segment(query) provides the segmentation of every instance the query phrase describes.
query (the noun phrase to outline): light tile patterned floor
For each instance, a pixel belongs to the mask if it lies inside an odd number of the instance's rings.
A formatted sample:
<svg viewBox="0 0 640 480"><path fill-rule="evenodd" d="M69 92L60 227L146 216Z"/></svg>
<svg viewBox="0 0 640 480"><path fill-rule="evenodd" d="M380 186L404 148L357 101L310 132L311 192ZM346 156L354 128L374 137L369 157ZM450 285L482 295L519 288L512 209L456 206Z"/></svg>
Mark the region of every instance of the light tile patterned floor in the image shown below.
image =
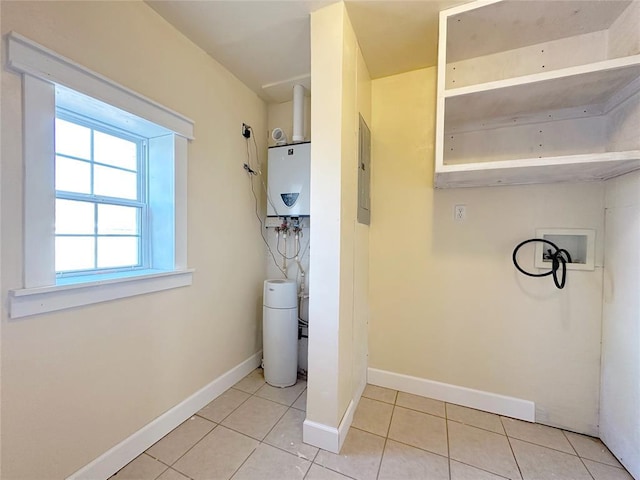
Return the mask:
<svg viewBox="0 0 640 480"><path fill-rule="evenodd" d="M306 405L306 382L302 381L286 389L273 388L265 383L261 369L254 371L154 445L115 475L111 480L290 480L499 480L504 479L531 480L633 480L603 444L597 439L537 424L533 424L368 384L356 412L350 430L339 456L302 443L302 428Z"/></svg>

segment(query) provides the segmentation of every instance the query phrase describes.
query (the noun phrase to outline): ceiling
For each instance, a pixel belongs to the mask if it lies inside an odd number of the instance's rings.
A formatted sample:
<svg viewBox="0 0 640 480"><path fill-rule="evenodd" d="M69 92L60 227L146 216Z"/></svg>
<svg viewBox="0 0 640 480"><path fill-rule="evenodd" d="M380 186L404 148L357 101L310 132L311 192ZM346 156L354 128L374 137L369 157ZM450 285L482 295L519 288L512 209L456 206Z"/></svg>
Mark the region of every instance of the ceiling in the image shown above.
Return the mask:
<svg viewBox="0 0 640 480"><path fill-rule="evenodd" d="M151 7L186 36L224 66L268 103L280 103L292 99L292 86L298 82L310 90L310 13L339 0L146 0ZM438 11L466 1L462 0L347 0L345 4L371 76L377 78L435 65L437 56Z"/></svg>

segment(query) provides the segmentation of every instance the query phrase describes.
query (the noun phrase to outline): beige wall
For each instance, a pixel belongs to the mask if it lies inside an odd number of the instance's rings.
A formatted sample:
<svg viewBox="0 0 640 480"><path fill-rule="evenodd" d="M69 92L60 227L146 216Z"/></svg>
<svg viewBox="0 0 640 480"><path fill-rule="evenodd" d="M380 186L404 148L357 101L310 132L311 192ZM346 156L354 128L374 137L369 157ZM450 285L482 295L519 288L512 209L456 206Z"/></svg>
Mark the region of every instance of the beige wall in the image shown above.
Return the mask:
<svg viewBox="0 0 640 480"><path fill-rule="evenodd" d="M434 133L436 68L429 68L373 81L372 94L373 115L372 216L370 239L371 317L369 335L370 367L534 401L537 421L597 435L601 316L603 212L603 184L569 184L438 190L433 189ZM557 291L550 278L536 279L518 274L511 262L511 252L518 242L535 236L535 228L596 228L596 271L589 272L569 271L566 289ZM467 221L458 223L452 219L455 204L467 205ZM522 252L523 267L532 268L533 254Z"/></svg>
<svg viewBox="0 0 640 480"><path fill-rule="evenodd" d="M353 395L357 394L359 389L365 387L368 363L368 337L370 312L369 307L369 275L369 236L370 226L357 223L357 189L359 161L358 154L359 142L359 113L370 127L371 125L371 80L368 69L358 45L356 43L357 55L355 113L352 109L352 128L351 133L353 140L349 154L349 160L352 176L350 189L353 201L350 217L354 230L353 257L353 275L354 279L353 294L353 335L352 339L353 349L353 366L354 376Z"/></svg>
<svg viewBox="0 0 640 480"><path fill-rule="evenodd" d="M307 419L336 428L349 405L365 382L367 342L368 227L356 224L358 111L368 118L371 110L369 75L361 55L355 36L343 3L337 3L313 13L311 21L312 69L313 94L311 104L312 137L311 202L311 234L309 364L309 385Z"/></svg>
<svg viewBox="0 0 640 480"><path fill-rule="evenodd" d="M2 478L65 478L260 349L261 286L264 275L264 250L254 212L253 200L242 165L246 156L245 140L239 135L241 122L250 123L256 132L266 132L266 105L243 84L164 21L143 2L5 2L1 4L2 34L14 30L57 52L195 120L195 140L189 144L188 185L188 264L197 270L189 287L17 320L8 320L6 309L7 289L22 287L22 233L21 84L19 76L2 69L2 196L1 200L2 324ZM261 155L266 145L264 135L257 136Z"/></svg>
<svg viewBox="0 0 640 480"><path fill-rule="evenodd" d="M339 359L339 404L343 413L351 402L364 388L366 381L368 330L368 281L369 227L357 223L358 175L358 146L359 112L370 125L371 101L371 80L345 6L341 4L343 11L342 90L341 177L341 245Z"/></svg>
<svg viewBox="0 0 640 480"><path fill-rule="evenodd" d="M289 143L292 143L293 129L293 100L281 103L268 105L267 115L268 115L267 121L268 129L267 134L268 146L276 145L271 136L272 130L277 127L282 128L287 136ZM306 90L304 100L304 127L303 132L305 141L311 140L311 101L310 92Z"/></svg>

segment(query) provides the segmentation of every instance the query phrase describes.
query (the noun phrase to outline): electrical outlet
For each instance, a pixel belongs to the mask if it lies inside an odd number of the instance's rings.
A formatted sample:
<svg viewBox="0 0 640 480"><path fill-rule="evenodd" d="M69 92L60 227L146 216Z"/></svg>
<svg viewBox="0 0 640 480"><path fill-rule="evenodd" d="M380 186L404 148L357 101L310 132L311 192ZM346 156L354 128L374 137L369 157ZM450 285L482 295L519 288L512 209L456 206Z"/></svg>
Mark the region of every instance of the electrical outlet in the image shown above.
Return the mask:
<svg viewBox="0 0 640 480"><path fill-rule="evenodd" d="M454 220L461 222L465 220L466 218L466 205L455 205L454 210Z"/></svg>
<svg viewBox="0 0 640 480"><path fill-rule="evenodd" d="M242 136L248 139L250 138L251 134L251 127L248 125L244 123L242 123Z"/></svg>

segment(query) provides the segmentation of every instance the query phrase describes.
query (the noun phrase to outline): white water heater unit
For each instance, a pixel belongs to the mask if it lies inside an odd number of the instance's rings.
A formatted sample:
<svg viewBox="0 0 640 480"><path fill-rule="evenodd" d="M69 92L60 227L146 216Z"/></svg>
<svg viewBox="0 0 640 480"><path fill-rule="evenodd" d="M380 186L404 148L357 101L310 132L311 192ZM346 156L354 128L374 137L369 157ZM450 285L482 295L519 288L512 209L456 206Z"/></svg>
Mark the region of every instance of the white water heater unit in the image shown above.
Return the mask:
<svg viewBox="0 0 640 480"><path fill-rule="evenodd" d="M267 203L267 216L291 217L310 216L310 202L310 142L271 147L268 151L268 191L269 199Z"/></svg>

